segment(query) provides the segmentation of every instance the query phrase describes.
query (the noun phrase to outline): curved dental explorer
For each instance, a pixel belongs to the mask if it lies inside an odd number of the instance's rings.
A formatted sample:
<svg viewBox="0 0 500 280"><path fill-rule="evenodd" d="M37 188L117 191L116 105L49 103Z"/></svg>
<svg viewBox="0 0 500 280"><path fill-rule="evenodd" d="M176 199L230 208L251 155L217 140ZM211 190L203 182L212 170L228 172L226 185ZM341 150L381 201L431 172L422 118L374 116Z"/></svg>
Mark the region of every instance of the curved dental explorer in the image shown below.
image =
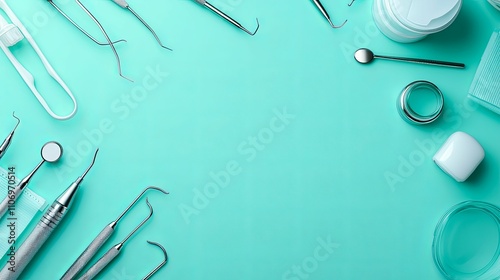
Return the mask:
<svg viewBox="0 0 500 280"><path fill-rule="evenodd" d="M128 236L119 243L112 247L79 279L82 280L90 280L97 276L112 260L114 260L130 237L136 233L138 229L142 227L150 218L153 214L153 208L146 197L146 203L149 208L150 212L148 216L132 231L128 235Z"/></svg>
<svg viewBox="0 0 500 280"><path fill-rule="evenodd" d="M115 56L117 63L119 75L123 78L131 82L135 82L122 74L121 63L119 56L114 46L106 32L103 27L97 19L80 1L81 0L75 0L76 2L87 14L96 24L99 28L105 37Z"/></svg>
<svg viewBox="0 0 500 280"><path fill-rule="evenodd" d="M149 186L142 191L114 221L105 226L102 230L87 247L77 259L65 273L60 280L69 280L74 279L87 264L95 255L104 244L110 237L114 232L115 228L119 222L125 215L148 190L156 190L161 192L165 194L170 194L159 187Z"/></svg>
<svg viewBox="0 0 500 280"><path fill-rule="evenodd" d="M356 0L352 0L350 4L347 5L350 7L351 7L355 1Z"/></svg>
<svg viewBox="0 0 500 280"><path fill-rule="evenodd" d="M90 39L97 44L101 46L109 45L109 43L104 43L100 42L92 36L86 31L81 27L65 13L51 0L47 0L58 12L79 30ZM120 40L112 42L112 44L115 44L121 42L126 42L126 40L120 39Z"/></svg>
<svg viewBox="0 0 500 280"><path fill-rule="evenodd" d="M135 12L125 0L114 0L112 1L121 7L127 9L152 33L156 40L162 48L172 51L172 49L165 46L164 46L159 38L156 33L149 24L148 24Z"/></svg>
<svg viewBox="0 0 500 280"><path fill-rule="evenodd" d="M16 259L16 266L14 272L9 264L5 265L0 272L0 279L5 280L13 280L18 279L30 262L61 222L70 210L73 200L78 190L80 185L89 171L94 166L99 149L97 149L94 155L92 162L85 172L74 181L48 208L33 230L15 253Z"/></svg>
<svg viewBox="0 0 500 280"><path fill-rule="evenodd" d="M249 31L249 30L244 27L239 23L226 14L215 7L205 0L193 0L200 4L204 6L212 11L232 24L243 31L252 36L256 34L260 27L260 22L259 24L258 18L256 18L257 24L257 26L254 32Z"/></svg>
<svg viewBox="0 0 500 280"><path fill-rule="evenodd" d="M328 13L319 0L313 0L314 3L323 15L327 20L333 29L334 28L340 28L344 26L347 21L346 19L341 25L337 25L339 26L333 24L330 17Z"/></svg>
<svg viewBox="0 0 500 280"><path fill-rule="evenodd" d="M161 263L156 267L141 280L148 280L166 264L168 260L168 256L166 251L164 247L160 244L156 242L150 241L148 240L147 242L158 247L162 250L164 255L164 259L162 263Z"/></svg>
<svg viewBox="0 0 500 280"><path fill-rule="evenodd" d="M14 128L9 134L4 141L0 146L0 159L3 157L6 152L12 141L13 136L17 128L20 123L21 122L19 118L15 116L15 112L14 111L12 115L16 120L17 118L17 123Z"/></svg>

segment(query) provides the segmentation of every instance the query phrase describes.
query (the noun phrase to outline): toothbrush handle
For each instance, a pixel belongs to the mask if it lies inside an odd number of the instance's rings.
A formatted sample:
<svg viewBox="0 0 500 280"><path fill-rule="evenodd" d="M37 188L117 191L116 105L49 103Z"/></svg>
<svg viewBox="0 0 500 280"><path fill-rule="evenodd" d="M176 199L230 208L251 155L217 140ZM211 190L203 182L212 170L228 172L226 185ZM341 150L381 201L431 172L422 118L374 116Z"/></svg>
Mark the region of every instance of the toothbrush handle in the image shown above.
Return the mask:
<svg viewBox="0 0 500 280"><path fill-rule="evenodd" d="M0 279L5 280L13 280L18 279L21 274L28 265L32 259L50 236L55 228L59 225L59 223L64 217L67 212L67 208L56 202L55 201L45 213L37 225L24 242L15 254L17 262L14 271L9 270L11 264L7 263L0 272Z"/></svg>
<svg viewBox="0 0 500 280"><path fill-rule="evenodd" d="M78 258L66 272L62 277L61 280L70 280L74 279L87 264L95 255L102 246L109 238L114 232L114 227L112 222L111 224L107 225L88 246Z"/></svg>
<svg viewBox="0 0 500 280"><path fill-rule="evenodd" d="M121 244L117 244L110 249L78 280L91 280L101 272L121 251L120 252L121 246Z"/></svg>

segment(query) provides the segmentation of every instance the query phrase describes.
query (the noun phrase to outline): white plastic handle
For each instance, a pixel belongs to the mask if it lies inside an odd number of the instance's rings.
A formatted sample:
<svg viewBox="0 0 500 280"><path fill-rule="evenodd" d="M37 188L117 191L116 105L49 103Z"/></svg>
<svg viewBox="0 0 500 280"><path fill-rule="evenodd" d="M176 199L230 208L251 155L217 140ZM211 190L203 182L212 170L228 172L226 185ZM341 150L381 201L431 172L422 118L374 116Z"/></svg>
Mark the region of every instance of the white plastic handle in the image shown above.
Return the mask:
<svg viewBox="0 0 500 280"><path fill-rule="evenodd" d="M73 103L73 109L71 113L65 116L56 115L43 97L38 91L35 85L35 81L33 75L23 67L23 66L15 57L6 46L0 43L0 46L23 79L45 110L54 118L60 120L66 120L74 116L77 110L77 102L71 91L50 64L34 40L27 30L14 13L6 3L5 0L0 0L0 8L5 11L10 20L18 27L28 41L39 57L50 76L57 81L71 99Z"/></svg>

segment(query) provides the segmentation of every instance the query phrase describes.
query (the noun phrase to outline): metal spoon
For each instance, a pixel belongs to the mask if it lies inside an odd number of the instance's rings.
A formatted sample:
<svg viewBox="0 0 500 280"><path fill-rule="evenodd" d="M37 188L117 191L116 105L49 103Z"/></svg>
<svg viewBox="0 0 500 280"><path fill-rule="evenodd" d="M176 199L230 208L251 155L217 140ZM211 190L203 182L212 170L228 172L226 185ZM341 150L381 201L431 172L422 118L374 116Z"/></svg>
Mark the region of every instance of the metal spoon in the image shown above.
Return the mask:
<svg viewBox="0 0 500 280"><path fill-rule="evenodd" d="M59 143L51 141L47 143L42 147L41 151L42 161L24 178L19 182L20 183L11 190L9 185L8 193L4 200L0 204L0 218L6 213L10 206L12 207L15 202L29 183L33 176L42 165L43 163L48 162L54 163L60 159L62 155L63 151L62 147Z"/></svg>
<svg viewBox="0 0 500 280"><path fill-rule="evenodd" d="M431 65L458 68L465 68L465 64L461 63L449 62L433 60L422 59L414 58L396 57L392 56L384 56L376 55L370 50L365 48L361 48L355 52L354 57L359 63L366 64L370 63L376 58L391 60L398 61L402 61L415 63Z"/></svg>

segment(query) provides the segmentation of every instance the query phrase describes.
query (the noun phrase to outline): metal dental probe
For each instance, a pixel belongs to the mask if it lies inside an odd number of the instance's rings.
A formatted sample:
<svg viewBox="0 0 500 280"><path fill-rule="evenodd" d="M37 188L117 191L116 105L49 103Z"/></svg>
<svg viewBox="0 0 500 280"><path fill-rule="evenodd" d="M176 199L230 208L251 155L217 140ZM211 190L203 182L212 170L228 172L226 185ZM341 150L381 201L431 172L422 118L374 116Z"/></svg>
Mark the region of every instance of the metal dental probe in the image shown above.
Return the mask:
<svg viewBox="0 0 500 280"><path fill-rule="evenodd" d="M141 280L148 280L166 264L168 260L168 256L166 251L164 247L160 244L156 242L150 241L148 240L147 242L160 248L162 251L164 255L164 259L162 263L161 263L156 267Z"/></svg>
<svg viewBox="0 0 500 280"><path fill-rule="evenodd" d="M105 226L102 230L87 247L78 258L72 265L65 273L60 280L69 280L74 279L87 264L95 255L102 246L109 238L113 234L118 223L125 215L148 190L156 190L161 192L165 194L169 194L169 193L158 187L151 186L144 189L114 221Z"/></svg>
<svg viewBox="0 0 500 280"><path fill-rule="evenodd" d="M250 35L253 36L256 34L259 29L260 25L258 19L256 19L257 23L257 27L255 31L251 32L244 27L239 23L226 14L215 7L205 0L193 0L196 2L206 7L212 11L232 24Z"/></svg>
<svg viewBox="0 0 500 280"><path fill-rule="evenodd" d="M128 235L128 236L119 243L109 249L90 269L79 279L82 280L91 280L101 272L121 251L124 245L129 239L133 235L137 232L137 230L143 226L150 218L153 214L153 208L146 197L146 202L149 208L150 212L148 216L132 231Z"/></svg>
<svg viewBox="0 0 500 280"><path fill-rule="evenodd" d="M97 149L92 162L85 172L72 183L52 204L42 217L36 226L30 234L15 253L17 263L14 269L8 262L0 272L0 279L5 280L13 280L17 279L53 232L67 213L75 196L80 184L93 166L99 149Z"/></svg>
<svg viewBox="0 0 500 280"><path fill-rule="evenodd" d="M18 121L15 127L14 128L6 138L2 144L0 146L0 159L3 157L6 151L10 145L12 141L13 136L17 128L20 123L20 119L15 116L15 112L13 112L13 117Z"/></svg>
<svg viewBox="0 0 500 280"><path fill-rule="evenodd" d="M13 188L9 187L8 190L7 195L4 200L0 202L0 219L9 209L9 207L13 207L16 200L21 196L22 192L28 185L34 175L45 162L49 162L53 163L59 160L63 152L62 148L60 144L52 141L45 144L44 145L41 150L42 161L25 177Z"/></svg>
<svg viewBox="0 0 500 280"><path fill-rule="evenodd" d="M157 41L161 47L171 51L173 50L163 45L156 33L142 18L135 12L125 0L113 0L113 2L114 2L121 7L129 10L145 27L150 31Z"/></svg>
<svg viewBox="0 0 500 280"><path fill-rule="evenodd" d="M344 26L347 21L346 19L340 26L338 26L334 25L332 22L330 17L328 13L324 7L319 0L313 0L314 3L323 15L327 20L328 21L332 28L340 28Z"/></svg>
<svg viewBox="0 0 500 280"><path fill-rule="evenodd" d="M109 45L109 43L103 43L98 41L86 31L81 27L65 13L51 0L47 0L56 10L74 26L90 39L100 46ZM117 41L112 42L112 44L115 44L119 42L125 42L127 41L122 39Z"/></svg>
<svg viewBox="0 0 500 280"><path fill-rule="evenodd" d="M108 43L112 50L115 56L117 63L119 75L123 78L130 81L131 82L135 82L122 74L121 63L119 56L114 46L106 32L103 27L94 15L78 0L75 0L76 2L87 14L96 24L99 28L108 42Z"/></svg>

